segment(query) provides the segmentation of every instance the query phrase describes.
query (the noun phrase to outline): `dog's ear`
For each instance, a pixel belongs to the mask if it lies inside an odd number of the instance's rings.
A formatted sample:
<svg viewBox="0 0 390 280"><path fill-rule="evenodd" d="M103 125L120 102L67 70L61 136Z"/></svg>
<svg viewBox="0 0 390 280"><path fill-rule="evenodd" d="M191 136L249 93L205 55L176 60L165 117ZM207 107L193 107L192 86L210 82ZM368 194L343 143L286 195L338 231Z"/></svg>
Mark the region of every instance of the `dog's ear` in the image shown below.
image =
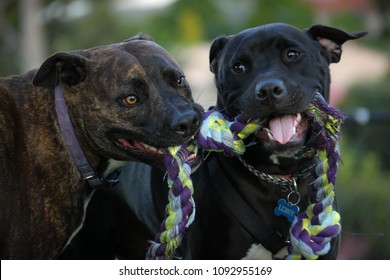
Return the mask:
<svg viewBox="0 0 390 280"><path fill-rule="evenodd" d="M152 37L149 35L141 32L137 34L136 35L125 40L122 42L127 42L137 40L143 40L150 41L154 41Z"/></svg>
<svg viewBox="0 0 390 280"><path fill-rule="evenodd" d="M73 86L85 80L88 64L88 59L80 54L80 52L75 51L73 52L60 52L53 55L46 59L36 73L32 81L33 85L37 86L50 87L54 86L60 82L68 85L69 86Z"/></svg>
<svg viewBox="0 0 390 280"><path fill-rule="evenodd" d="M221 50L224 48L229 39L228 37L224 36L220 36L214 40L211 46L209 55L210 71L216 75L217 74L218 64L219 59Z"/></svg>
<svg viewBox="0 0 390 280"><path fill-rule="evenodd" d="M337 28L320 25L315 25L304 31L313 39L318 41L320 45L324 47L329 55L331 63L336 63L340 61L342 51L341 47L346 41L360 38L366 35L368 33L366 32L347 33Z"/></svg>

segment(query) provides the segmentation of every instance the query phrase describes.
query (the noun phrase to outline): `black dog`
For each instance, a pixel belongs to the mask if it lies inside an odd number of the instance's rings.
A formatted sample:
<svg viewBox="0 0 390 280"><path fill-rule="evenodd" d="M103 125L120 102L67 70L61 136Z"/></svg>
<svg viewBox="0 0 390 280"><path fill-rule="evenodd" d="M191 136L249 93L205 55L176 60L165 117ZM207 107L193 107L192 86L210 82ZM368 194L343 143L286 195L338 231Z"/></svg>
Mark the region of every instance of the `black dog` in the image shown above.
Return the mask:
<svg viewBox="0 0 390 280"><path fill-rule="evenodd" d="M277 254L284 256L291 224L287 219L275 215L274 210L279 200L287 195L280 182L286 177L295 177L300 198L298 205L301 209L306 209L308 205L309 184L313 179L309 172L313 167L313 156L302 156L306 151L307 146L312 140L311 125L303 114L317 91L328 101L330 80L329 64L339 62L341 55L341 45L348 40L360 38L367 33L357 33L349 34L335 28L317 25L303 31L286 24L270 24L246 30L236 35L218 38L213 42L210 52L210 68L215 75L215 79L218 90L218 99L216 108L232 118L242 113L261 122L264 127L254 137L249 137L247 150L240 160L236 157L230 158L218 153L211 153L193 175L196 206L196 218L183 240L180 256L186 259L214 259L269 258ZM167 196L162 173L147 166L130 164L124 169L121 188L126 207L131 208L141 224L132 228L129 234L121 231L120 235L134 236L138 230L140 239L148 230L155 235L159 230L159 222L163 220ZM102 257L118 256L122 258L132 258L141 256L143 251L135 253L136 244L126 244L127 252L112 251ZM333 259L337 258L339 238L332 238L330 251L320 258ZM88 236L92 236L103 229L90 227ZM142 246L147 247L146 238L153 239L153 235L145 236ZM259 172L267 174L270 179L259 178ZM112 239L116 235L104 237ZM115 232L120 227L115 226Z"/></svg>

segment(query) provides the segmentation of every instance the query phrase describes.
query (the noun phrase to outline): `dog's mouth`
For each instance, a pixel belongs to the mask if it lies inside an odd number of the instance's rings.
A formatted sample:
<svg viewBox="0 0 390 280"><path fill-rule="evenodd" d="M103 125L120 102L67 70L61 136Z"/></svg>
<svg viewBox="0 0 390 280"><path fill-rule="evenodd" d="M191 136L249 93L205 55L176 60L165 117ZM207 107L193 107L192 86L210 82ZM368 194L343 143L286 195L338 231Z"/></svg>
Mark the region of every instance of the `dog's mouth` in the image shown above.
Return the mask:
<svg viewBox="0 0 390 280"><path fill-rule="evenodd" d="M278 116L269 117L268 121L263 122L262 128L257 132L256 137L264 141L273 143L281 145L292 144L299 144L305 141L308 128L309 128L309 120L305 113L299 113L295 114L286 114Z"/></svg>
<svg viewBox="0 0 390 280"><path fill-rule="evenodd" d="M142 142L130 139L127 139L123 137L120 137L115 140L116 145L120 148L126 151L131 152L153 154L157 156L161 156L164 155L164 149L155 147Z"/></svg>
<svg viewBox="0 0 390 280"><path fill-rule="evenodd" d="M118 136L113 138L113 141L116 146L128 154L135 159L158 167L164 169L164 158L167 152L167 147L156 147L137 140L127 138L123 136ZM201 160L199 155L195 152L191 153L185 161L191 161L191 167L194 171L200 164Z"/></svg>

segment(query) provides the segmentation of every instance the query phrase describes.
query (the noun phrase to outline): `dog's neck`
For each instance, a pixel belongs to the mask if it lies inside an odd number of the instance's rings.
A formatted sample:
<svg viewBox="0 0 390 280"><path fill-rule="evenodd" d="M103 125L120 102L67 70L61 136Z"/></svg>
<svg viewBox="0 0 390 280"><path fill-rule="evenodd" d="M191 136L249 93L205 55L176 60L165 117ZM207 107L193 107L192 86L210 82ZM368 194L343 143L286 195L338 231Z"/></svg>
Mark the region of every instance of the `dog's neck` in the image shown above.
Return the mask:
<svg viewBox="0 0 390 280"><path fill-rule="evenodd" d="M310 165L309 161L307 156L301 156L306 152L305 148L298 150L298 149L293 153L274 152L272 153L268 151L265 147L260 144L252 145L247 147L247 150L243 156L244 160L258 170L264 173L285 175L290 174L295 174L308 167L305 165Z"/></svg>
<svg viewBox="0 0 390 280"><path fill-rule="evenodd" d="M273 184L262 180L254 174L236 158L229 158L219 153L219 162L230 182L237 191L256 213L264 218L268 225L282 233L287 235L291 224L283 217L275 218L272 210L277 204L278 200L282 198L286 199L286 193L284 188L278 184ZM314 158L279 158L279 163L275 165L269 155L265 155L256 151L256 146L251 146L244 155L243 159L259 171L277 177L284 177L283 175L291 176L310 166L314 162ZM309 177L297 179L298 190L302 198L307 197L310 188L307 187L312 177L308 176ZM299 207L306 210L307 204L307 199L301 199Z"/></svg>
<svg viewBox="0 0 390 280"><path fill-rule="evenodd" d="M65 142L66 147L82 177L92 188L97 188L111 183L105 179L102 179L102 176L109 176L104 172L98 172L97 170L100 165L110 165L105 162L102 164L102 160L96 155L90 153L88 148L85 147L85 141L79 141L80 137L74 128L71 120L61 87L58 84L55 88L55 106L59 125L61 133ZM115 177L112 182L116 182L117 180L116 175Z"/></svg>

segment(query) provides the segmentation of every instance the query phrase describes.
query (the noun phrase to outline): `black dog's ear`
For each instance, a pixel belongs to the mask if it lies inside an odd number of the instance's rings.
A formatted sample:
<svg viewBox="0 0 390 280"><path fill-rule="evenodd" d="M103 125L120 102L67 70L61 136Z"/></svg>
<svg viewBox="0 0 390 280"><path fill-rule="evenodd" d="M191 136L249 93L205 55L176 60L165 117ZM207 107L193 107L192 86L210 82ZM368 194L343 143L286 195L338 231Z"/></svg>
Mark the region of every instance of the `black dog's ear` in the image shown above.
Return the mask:
<svg viewBox="0 0 390 280"><path fill-rule="evenodd" d="M211 46L209 55L210 71L215 74L217 74L218 64L219 59L221 50L224 48L229 39L228 37L224 36L220 36L214 40Z"/></svg>
<svg viewBox="0 0 390 280"><path fill-rule="evenodd" d="M60 52L53 55L46 59L36 73L32 81L33 85L37 86L50 87L55 86L59 82L72 86L77 84L85 80L86 75L87 71L88 59L75 51L76 52Z"/></svg>
<svg viewBox="0 0 390 280"><path fill-rule="evenodd" d="M336 63L340 61L342 51L341 46L344 43L349 40L357 39L364 36L368 33L366 32L347 33L339 29L331 27L320 25L315 25L306 30L306 33L312 38L320 43L327 51L330 56L330 63Z"/></svg>
<svg viewBox="0 0 390 280"><path fill-rule="evenodd" d="M152 37L149 35L141 32L137 34L136 35L125 40L122 42L127 42L137 40L143 40L150 41L154 41Z"/></svg>

